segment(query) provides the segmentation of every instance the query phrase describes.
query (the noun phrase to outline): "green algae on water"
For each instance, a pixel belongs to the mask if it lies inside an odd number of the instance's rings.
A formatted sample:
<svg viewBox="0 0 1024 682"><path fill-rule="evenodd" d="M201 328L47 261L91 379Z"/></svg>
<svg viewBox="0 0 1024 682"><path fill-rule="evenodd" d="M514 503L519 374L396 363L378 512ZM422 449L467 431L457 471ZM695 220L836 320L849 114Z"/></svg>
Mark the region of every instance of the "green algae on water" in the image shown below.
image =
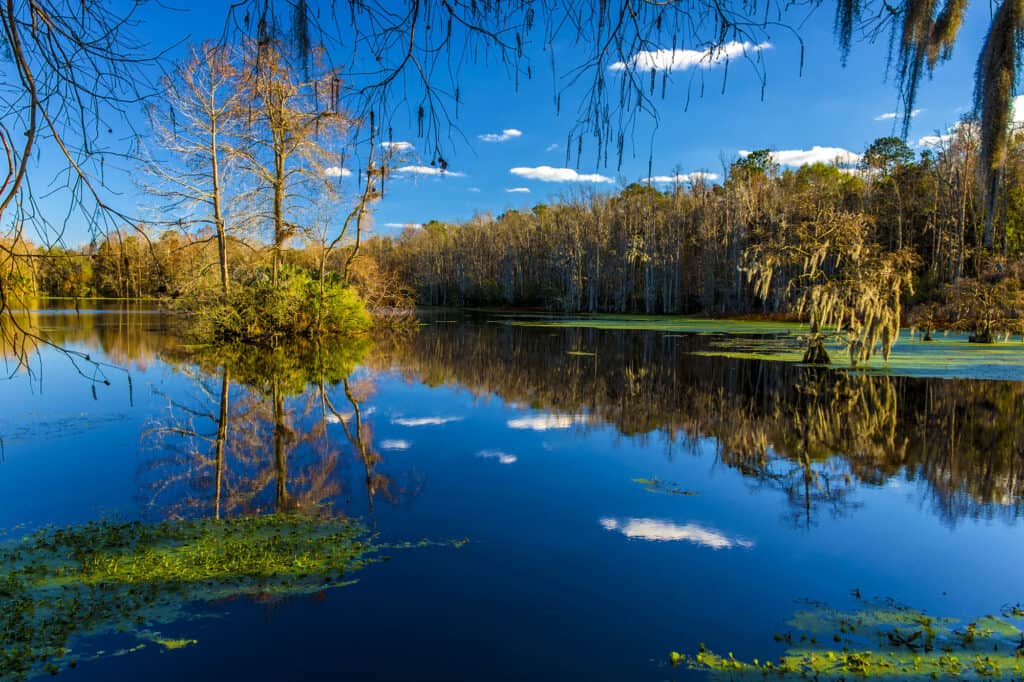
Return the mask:
<svg viewBox="0 0 1024 682"><path fill-rule="evenodd" d="M165 637L152 629L193 617L188 605L247 596L264 602L350 584L353 573L384 558L363 525L341 518L279 514L235 519L175 521L153 524L134 522L97 521L64 528L46 528L19 541L0 544L0 562L7 570L0 578L0 679L21 678L52 673L105 653L90 646L97 636L118 634L155 643L170 651L197 644L194 639ZM141 645L118 651L136 651Z"/></svg>
<svg viewBox="0 0 1024 682"><path fill-rule="evenodd" d="M706 649L702 643L694 655L671 652L669 659L673 666L682 665L728 679L754 679L769 676L795 679L840 680L865 677L921 680L954 677L970 679L1024 679L1024 612L1018 607L1005 607L999 615L987 615L965 623L955 618L938 618L921 611L886 601L879 603L865 602L863 608L847 612L835 610L823 605L814 605L795 614L788 624L792 629L775 635L775 641L787 645L785 651L776 658L739 660L730 652L723 656Z"/></svg>
<svg viewBox="0 0 1024 682"><path fill-rule="evenodd" d="M695 334L754 334L787 335L807 332L809 328L807 324L749 320L728 320L672 315L639 315L594 314L553 319L543 317L537 318L526 318L522 315L517 319L501 321L507 324L518 326L548 328L584 328L614 330L627 330L656 331Z"/></svg>
<svg viewBox="0 0 1024 682"><path fill-rule="evenodd" d="M531 318L500 321L514 326L556 329L580 328L604 330L665 332L663 338L677 338L683 335L708 336L712 339L705 348L688 352L695 355L736 359L800 363L803 357L805 336L808 332L807 324L749 320L708 319L688 316L638 315L614 315L608 314L553 318ZM1024 381L1024 344L1013 340L992 344L971 344L966 333L949 333L926 342L908 329L903 329L887 361L880 353L853 368L842 344L833 342L825 344L832 359L830 369L896 376Z"/></svg>
<svg viewBox="0 0 1024 682"><path fill-rule="evenodd" d="M634 478L633 482L642 485L647 492L683 496L696 496L698 493L694 491L685 489L675 483L655 478Z"/></svg>

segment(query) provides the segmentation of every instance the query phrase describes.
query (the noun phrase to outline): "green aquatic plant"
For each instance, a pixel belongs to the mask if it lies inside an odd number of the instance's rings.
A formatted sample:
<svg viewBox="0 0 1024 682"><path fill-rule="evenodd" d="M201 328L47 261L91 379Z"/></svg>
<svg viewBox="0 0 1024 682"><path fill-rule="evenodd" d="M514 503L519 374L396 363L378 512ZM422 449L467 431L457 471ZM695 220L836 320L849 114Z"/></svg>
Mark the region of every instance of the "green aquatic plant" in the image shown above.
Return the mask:
<svg viewBox="0 0 1024 682"><path fill-rule="evenodd" d="M684 316L587 315L567 318L523 318L495 320L509 326L555 329L589 329L631 331L660 331L660 339L678 339L693 335L710 337L707 343L686 352L699 356L800 364L805 354L809 327L805 324L764 321L707 319ZM947 333L924 342L909 329L901 330L888 358L878 353L851 363L846 343L829 334L823 342L832 359L830 368L844 371L855 369L859 372L896 376L1017 380L1024 378L1024 353L1019 342L1002 342L981 346L969 343L967 333Z"/></svg>
<svg viewBox="0 0 1024 682"><path fill-rule="evenodd" d="M787 323L770 321L711 319L692 316L667 315L591 314L559 318L522 315L492 321L519 327L557 328L586 328L612 330L639 330L671 332L665 336L678 337L682 333L719 334L767 334L782 335L806 332L809 325L801 323Z"/></svg>
<svg viewBox="0 0 1024 682"><path fill-rule="evenodd" d="M694 491L685 489L675 483L654 478L635 478L633 481L643 486L647 492L675 495L684 496L696 496L698 493Z"/></svg>
<svg viewBox="0 0 1024 682"><path fill-rule="evenodd" d="M103 655L101 649L89 649L96 637L121 633L172 650L196 644L194 639L165 637L151 628L190 618L190 605L244 596L266 601L350 584L353 573L384 558L365 527L352 521L333 517L282 514L223 520L187 520L148 524L139 522L97 521L64 528L45 528L21 540L0 545L0 564L6 567L0 579L0 678L23 678L72 666L79 660Z"/></svg>
<svg viewBox="0 0 1024 682"><path fill-rule="evenodd" d="M888 601L876 603L868 601L859 609L845 613L817 603L795 614L788 624L793 630L774 635L775 641L786 644L786 650L774 660L766 659L739 660L730 652L723 656L710 651L701 643L693 656L672 651L668 659L673 666L683 665L731 679L771 677L841 680L853 677L874 677L916 679L934 679L945 677L1020 679L1024 673L1024 613L1017 607L1005 607L999 616L987 615L962 625L956 618L935 618L923 612Z"/></svg>
<svg viewBox="0 0 1024 682"><path fill-rule="evenodd" d="M198 641L194 639L181 638L177 639L170 638L156 637L153 641L168 650L175 650L198 644Z"/></svg>

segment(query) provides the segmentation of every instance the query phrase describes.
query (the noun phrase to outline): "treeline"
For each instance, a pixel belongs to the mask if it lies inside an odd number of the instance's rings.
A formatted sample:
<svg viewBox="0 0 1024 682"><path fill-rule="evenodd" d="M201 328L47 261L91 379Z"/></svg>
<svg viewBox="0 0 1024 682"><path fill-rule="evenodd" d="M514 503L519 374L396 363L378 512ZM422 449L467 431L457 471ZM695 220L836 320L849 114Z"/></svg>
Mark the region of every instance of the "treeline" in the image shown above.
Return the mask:
<svg viewBox="0 0 1024 682"><path fill-rule="evenodd" d="M913 276L917 301L951 301L951 286L980 279L1020 259L1024 241L1024 140L1016 134L1001 181L1003 188L995 214L987 220L980 177L978 126L965 120L937 145L918 154L897 137L880 138L869 146L856 169L821 163L782 171L765 149L734 162L721 185L698 179L663 190L635 183L614 194L578 193L556 203L452 225L432 221L393 240L376 240L370 247L378 262L414 289L418 303L429 305L492 305L535 306L567 312L708 313L781 312L791 310L802 292L789 285L817 266L816 277L831 278L842 266L842 260L871 251L873 261L863 264L861 275L906 266ZM774 279L759 297L751 273L766 264L774 268ZM832 251L820 253L824 264L808 263L825 240Z"/></svg>
<svg viewBox="0 0 1024 682"><path fill-rule="evenodd" d="M280 337L358 332L370 326L366 308L408 308L408 297L359 253L366 219L399 152L380 141L378 129L353 118L340 108L337 72L317 62L296 59L281 41L270 38L233 44L196 46L160 80L162 98L149 100L146 111L150 128L137 179L150 205L148 222L99 232L91 244L72 248L61 244L39 247L28 242L20 225L0 250L19 254L0 266L0 307L26 308L36 296L140 298L165 298L187 316L187 333L204 341L276 342ZM344 164L358 145L365 153L359 174L344 188L341 180L354 175Z"/></svg>
<svg viewBox="0 0 1024 682"><path fill-rule="evenodd" d="M76 247L39 246L19 241L18 250L27 256L20 269L7 280L29 297L81 298L167 299L171 301L190 294L198 288L217 288L219 252L209 233L199 232L194 234L172 230L143 227L111 232L99 241ZM348 277L373 309L400 303L407 294L394 279L379 271L371 258L354 259ZM268 269L268 254L265 245L257 239L231 239L226 263L239 280L252 279ZM281 266L289 272L318 270L324 252L316 243L297 243L294 247L281 249ZM338 277L343 272L350 247L327 254L323 259L327 276Z"/></svg>

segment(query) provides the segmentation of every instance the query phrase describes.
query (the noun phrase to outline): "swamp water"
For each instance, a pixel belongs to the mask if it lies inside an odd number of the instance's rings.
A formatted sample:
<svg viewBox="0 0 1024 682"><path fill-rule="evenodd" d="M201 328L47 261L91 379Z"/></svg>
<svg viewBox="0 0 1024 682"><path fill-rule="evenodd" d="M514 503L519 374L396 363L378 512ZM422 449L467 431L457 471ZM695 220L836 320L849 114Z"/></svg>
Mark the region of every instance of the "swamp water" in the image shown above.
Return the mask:
<svg viewBox="0 0 1024 682"><path fill-rule="evenodd" d="M71 679L630 680L705 679L707 666L759 678L765 663L787 655L794 670L813 673L1014 678L1021 625L1024 487L1024 381L1024 348L1010 343L989 351L942 339L956 356L907 340L889 371L818 370L771 359L791 352L772 328L742 328L748 336L724 336L721 326L666 320L639 330L631 320L563 323L496 316L423 316L417 333L274 350L180 348L171 318L142 310L51 310L32 313L32 323L82 357L44 348L32 368L0 384L0 530L1 679L58 673Z"/></svg>

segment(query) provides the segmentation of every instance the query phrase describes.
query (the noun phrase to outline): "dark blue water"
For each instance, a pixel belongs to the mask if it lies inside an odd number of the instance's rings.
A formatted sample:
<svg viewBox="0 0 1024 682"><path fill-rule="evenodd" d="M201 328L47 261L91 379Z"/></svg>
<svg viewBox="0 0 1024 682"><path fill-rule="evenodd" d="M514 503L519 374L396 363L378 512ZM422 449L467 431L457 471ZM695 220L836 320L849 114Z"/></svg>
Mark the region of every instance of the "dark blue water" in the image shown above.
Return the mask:
<svg viewBox="0 0 1024 682"><path fill-rule="evenodd" d="M945 615L969 618L1020 600L1022 450L1021 385L1007 382L947 381L818 373L786 365L690 355L703 340L648 332L530 329L474 319L425 319L418 333L354 347L321 349L321 356L346 357L322 384L299 349L270 360L191 355L175 346L173 319L141 314L90 312L78 316L48 312L36 320L55 340L110 368L42 347L32 369L1 383L0 526L16 537L46 524L69 525L100 518L160 519L262 513L327 504L379 531L381 541L469 539L465 546L440 545L392 551L390 561L366 567L352 586L265 603L250 599L191 606L198 617L160 625L161 635L197 639L197 644L173 651L151 644L136 652L96 657L60 674L72 679L645 680L700 678L700 673L668 666L669 651L695 651L699 644L744 658L777 656L784 647L772 640L805 598L849 607L854 589ZM226 368L229 421L225 481L219 502L197 454L203 443L167 430L171 426L212 434ZM112 652L131 640L127 633L88 646ZM657 479L686 495L647 490L637 479ZM274 424L284 424L288 437L275 451ZM582 347L596 355L569 355Z"/></svg>

